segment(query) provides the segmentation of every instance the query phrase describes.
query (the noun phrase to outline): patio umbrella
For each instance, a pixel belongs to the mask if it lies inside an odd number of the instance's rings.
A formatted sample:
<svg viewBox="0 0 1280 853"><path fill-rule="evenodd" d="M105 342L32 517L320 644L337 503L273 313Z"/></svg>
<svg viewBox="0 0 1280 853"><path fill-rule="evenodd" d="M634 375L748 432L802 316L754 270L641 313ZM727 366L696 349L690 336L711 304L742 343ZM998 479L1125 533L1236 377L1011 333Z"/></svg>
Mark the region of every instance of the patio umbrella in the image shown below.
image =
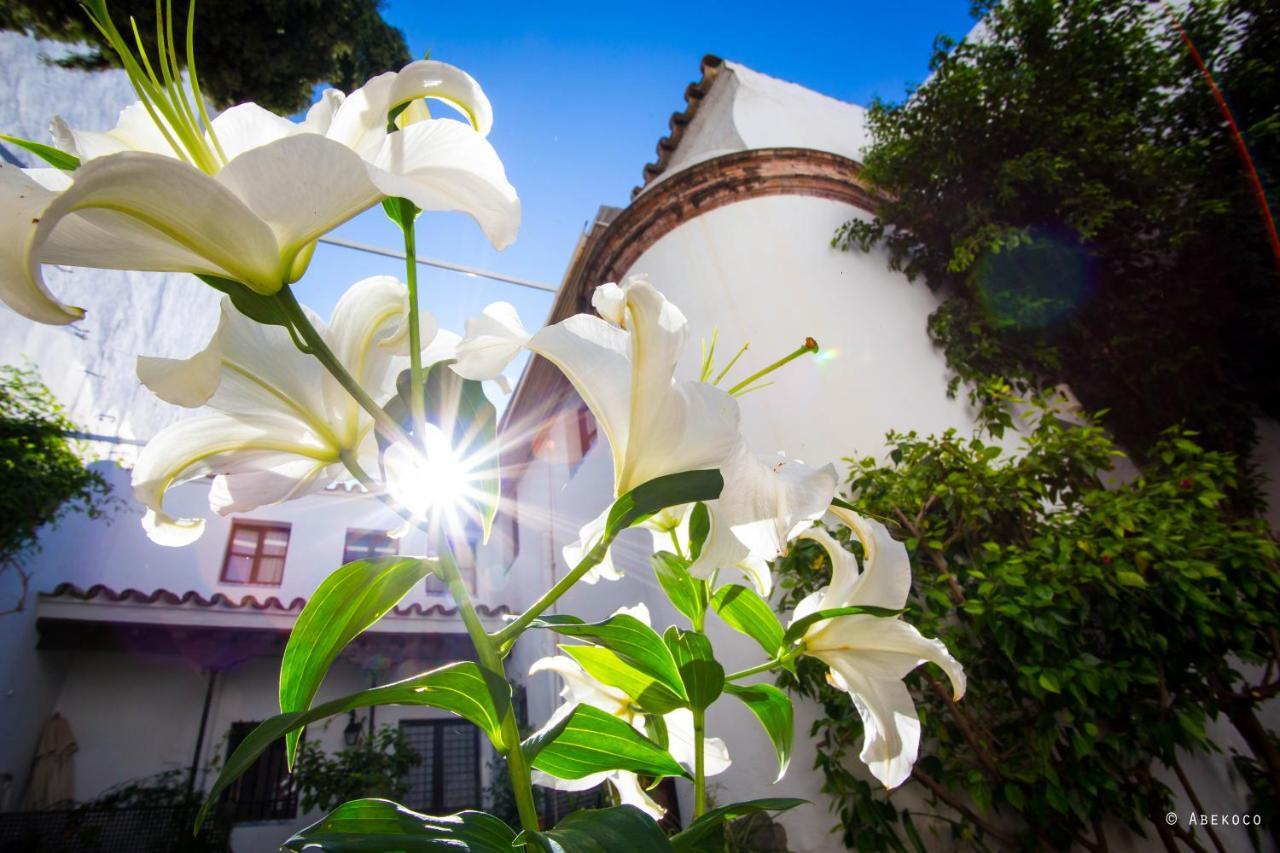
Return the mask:
<svg viewBox="0 0 1280 853"><path fill-rule="evenodd" d="M72 758L78 747L68 722L56 711L43 728L33 763L30 780L24 800L24 808L28 810L50 809L69 806L73 803L74 773Z"/></svg>

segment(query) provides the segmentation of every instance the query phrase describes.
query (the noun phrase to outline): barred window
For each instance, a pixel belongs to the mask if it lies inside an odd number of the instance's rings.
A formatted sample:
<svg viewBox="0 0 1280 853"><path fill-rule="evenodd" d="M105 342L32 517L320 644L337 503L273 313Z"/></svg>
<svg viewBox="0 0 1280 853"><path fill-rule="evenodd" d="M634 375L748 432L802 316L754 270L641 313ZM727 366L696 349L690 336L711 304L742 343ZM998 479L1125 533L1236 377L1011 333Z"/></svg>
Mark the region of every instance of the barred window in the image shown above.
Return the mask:
<svg viewBox="0 0 1280 853"><path fill-rule="evenodd" d="M284 523L264 521L234 520L230 534L220 580L225 583L278 585L282 582L283 573L290 536L291 525Z"/></svg>
<svg viewBox="0 0 1280 853"><path fill-rule="evenodd" d="M409 788L404 804L415 810L431 814L448 814L464 809L481 807L479 728L470 723L447 720L400 720L401 731L422 760L403 777Z"/></svg>
<svg viewBox="0 0 1280 853"><path fill-rule="evenodd" d="M395 555L399 553L399 542L391 538L386 531L353 528L347 530L344 546L343 564L355 561Z"/></svg>
<svg viewBox="0 0 1280 853"><path fill-rule="evenodd" d="M226 789L223 799L232 805L232 819L237 822L292 819L297 816L297 792L287 768L284 739L275 741L261 754L250 768ZM227 741L227 755L231 754L244 738L258 726L259 722L235 722L231 726Z"/></svg>

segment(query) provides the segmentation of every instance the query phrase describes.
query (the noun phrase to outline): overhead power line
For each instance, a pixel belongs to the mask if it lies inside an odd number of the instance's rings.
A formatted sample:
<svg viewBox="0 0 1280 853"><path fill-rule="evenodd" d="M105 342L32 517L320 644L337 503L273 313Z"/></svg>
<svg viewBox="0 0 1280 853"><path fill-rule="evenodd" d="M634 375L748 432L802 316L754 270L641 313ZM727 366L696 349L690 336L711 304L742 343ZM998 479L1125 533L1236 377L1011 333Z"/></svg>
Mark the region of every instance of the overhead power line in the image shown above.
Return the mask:
<svg viewBox="0 0 1280 853"><path fill-rule="evenodd" d="M433 258L417 256L415 261L421 265L443 269L551 293L557 292L558 288L550 284L512 276ZM319 242L344 248L351 249L394 259L405 260L405 253L335 237L321 237Z"/></svg>

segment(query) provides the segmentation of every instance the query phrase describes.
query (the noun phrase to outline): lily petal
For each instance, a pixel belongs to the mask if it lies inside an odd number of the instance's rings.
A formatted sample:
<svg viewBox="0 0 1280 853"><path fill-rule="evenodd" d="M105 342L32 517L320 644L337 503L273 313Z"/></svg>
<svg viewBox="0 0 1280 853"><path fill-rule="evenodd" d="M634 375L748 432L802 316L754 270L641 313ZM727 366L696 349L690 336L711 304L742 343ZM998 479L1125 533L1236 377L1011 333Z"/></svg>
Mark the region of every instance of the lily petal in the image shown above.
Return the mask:
<svg viewBox="0 0 1280 853"><path fill-rule="evenodd" d="M174 527L195 535L199 519L173 519L163 511L163 496L172 486L213 473L231 473L276 468L302 457L321 467L337 462L335 454L325 448L303 443L291 443L279 437L298 434L297 421L277 415L260 415L254 418L236 417L215 413L182 421L164 429L150 440L139 456L131 477L135 498L153 513L144 522L144 528L150 521L149 535L160 544L185 544L193 537L174 536Z"/></svg>
<svg viewBox="0 0 1280 853"><path fill-rule="evenodd" d="M321 94L320 98L309 109L301 126L302 130L327 135L335 115L345 100L345 94L338 89L326 89Z"/></svg>
<svg viewBox="0 0 1280 853"><path fill-rule="evenodd" d="M865 676L855 668L832 662L830 679L835 686L848 692L864 724L864 745L859 756L874 776L889 789L897 787L908 779L918 755L921 727L911 695L903 683L896 679L879 679Z"/></svg>
<svg viewBox="0 0 1280 853"><path fill-rule="evenodd" d="M287 269L276 263L278 282L269 289L262 289L251 280L237 279L263 293L272 294L282 284L300 277L304 269L297 269L293 261L319 237L378 202L382 194L367 177L365 165L355 153L343 146L316 134L300 133L249 149L231 161L216 177L217 182L243 201L252 214L269 226Z"/></svg>
<svg viewBox="0 0 1280 853"><path fill-rule="evenodd" d="M176 153L143 103L138 101L124 108L119 114L116 125L111 131L103 132L76 130L58 116L52 120L50 130L58 147L85 162L101 157L126 151L146 152L170 158L177 159Z"/></svg>
<svg viewBox="0 0 1280 853"><path fill-rule="evenodd" d="M324 488L333 478L335 472L329 469L336 468L310 458L281 456L260 469L220 475L214 478L209 497L210 507L220 515L244 512L298 498Z"/></svg>
<svg viewBox="0 0 1280 853"><path fill-rule="evenodd" d="M692 771L695 763L695 740L693 718L690 710L681 708L664 715L668 736L668 750L674 759ZM704 743L704 771L707 776L716 775L725 771L732 763L725 743L719 738L705 738Z"/></svg>
<svg viewBox="0 0 1280 853"><path fill-rule="evenodd" d="M234 279L268 294L278 290L283 282L276 240L270 228L243 201L213 178L182 162L152 154L126 152L92 160L77 170L72 186L51 201L28 244L28 276L39 262L112 269L205 273Z"/></svg>
<svg viewBox="0 0 1280 853"><path fill-rule="evenodd" d="M423 210L458 210L471 216L480 226L493 246L500 250L513 243L520 224L520 203L514 187L508 182L502 162L485 138L466 125L449 119L438 119L413 124L400 131L387 135L368 169L369 179L387 196L407 198Z"/></svg>
<svg viewBox="0 0 1280 853"><path fill-rule="evenodd" d="M657 820L661 819L667 811L649 796L639 782L637 774L624 771L616 771L608 777L618 794L620 804L634 806Z"/></svg>
<svg viewBox="0 0 1280 853"><path fill-rule="evenodd" d="M215 136L228 161L232 161L245 152L300 132L302 127L286 118L277 115L251 102L231 106L211 121L213 135L206 133L207 137Z"/></svg>
<svg viewBox="0 0 1280 853"><path fill-rule="evenodd" d="M464 335L456 353L457 362L450 367L463 378L475 380L496 380L530 339L514 306L507 302L495 302L485 307L481 314L466 320Z"/></svg>
<svg viewBox="0 0 1280 853"><path fill-rule="evenodd" d="M894 539L883 524L839 507L831 506L830 513L851 529L862 545L864 570L850 590L836 593L834 582L832 586L832 600L846 603L900 609L905 606L911 585L910 559L905 544ZM828 604L833 608L842 604Z"/></svg>
<svg viewBox="0 0 1280 853"><path fill-rule="evenodd" d="M534 675L543 672L551 672L560 676L563 682L561 694L570 710L575 703L587 704L630 722L631 699L622 691L599 682L587 675L575 661L563 654L538 659L530 666L529 674Z"/></svg>
<svg viewBox="0 0 1280 853"><path fill-rule="evenodd" d="M835 492L838 479L833 465L814 468L780 454L759 458L741 441L723 468L725 487L720 501L726 519L739 539L745 544L753 556L766 560L772 560L784 553L788 541L800 530L821 516L827 509Z"/></svg>
<svg viewBox="0 0 1280 853"><path fill-rule="evenodd" d="M899 619L884 619L863 614L833 618L805 635L806 650L833 666L839 661L847 668L855 668L869 677L900 680L922 663L931 662L939 666L947 675L952 684L955 700L964 696L967 684L963 668L940 639L923 637L915 627Z"/></svg>
<svg viewBox="0 0 1280 853"><path fill-rule="evenodd" d="M447 103L467 116L474 130L482 136L487 136L492 128L493 117L491 104L475 79L457 67L435 60L417 60L407 65L396 75L389 97L389 109L413 100L424 98L439 100Z"/></svg>
<svg viewBox="0 0 1280 853"><path fill-rule="evenodd" d="M578 540L563 546L562 553L567 565L573 567L579 564L590 550L602 540L610 508L606 508L601 514L580 529ZM604 559L585 574L582 579L585 583L593 584L601 580L617 580L623 577L622 571L616 567L611 558L610 553L606 552Z"/></svg>
<svg viewBox="0 0 1280 853"><path fill-rule="evenodd" d="M223 362L223 355L218 337L215 333L206 348L186 359L138 356L136 370L139 380L163 401L190 409L205 405L215 393L221 381Z"/></svg>
<svg viewBox="0 0 1280 853"><path fill-rule="evenodd" d="M74 322L84 316L83 309L61 303L45 286L38 263L33 265L28 249L42 217L57 195L15 166L0 163L0 300L24 317L41 323L63 325Z"/></svg>

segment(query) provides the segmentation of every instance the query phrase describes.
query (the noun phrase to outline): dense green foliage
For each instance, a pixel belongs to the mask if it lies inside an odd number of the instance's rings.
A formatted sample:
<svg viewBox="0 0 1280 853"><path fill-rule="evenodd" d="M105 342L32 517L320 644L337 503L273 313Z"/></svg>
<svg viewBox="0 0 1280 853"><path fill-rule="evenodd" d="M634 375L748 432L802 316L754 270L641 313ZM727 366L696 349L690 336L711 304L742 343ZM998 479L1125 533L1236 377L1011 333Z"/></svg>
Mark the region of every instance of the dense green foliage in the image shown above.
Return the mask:
<svg viewBox="0 0 1280 853"><path fill-rule="evenodd" d="M71 512L85 512L91 517L100 517L109 507L109 486L99 474L88 469L68 435L76 429L50 391L33 372L12 366L0 366L0 578L8 577L0 605L0 614L22 609L31 575L23 561L37 546L37 534L41 526Z"/></svg>
<svg viewBox="0 0 1280 853"><path fill-rule="evenodd" d="M402 32L382 20L379 0L207 0L196 5L194 45L202 91L220 108L249 100L286 115L307 108L316 84L325 83L348 92L378 73L399 68L410 60ZM0 0L0 29L31 31L43 38L89 45L88 49L58 63L70 67L97 70L119 65L118 57L106 45L77 0ZM128 20L133 16L150 55L154 57L156 4L151 0L110 0L109 9L121 32L128 32ZM179 46L185 43L186 4L174 4L174 35Z"/></svg>
<svg viewBox="0 0 1280 853"><path fill-rule="evenodd" d="M929 332L943 347L957 378L1007 377L1024 389L1066 381L1089 409L1109 409L1106 421L1127 448L1142 458L1167 428L1181 423L1199 431L1205 445L1246 455L1254 440L1255 416L1280 416L1280 336L1280 268L1268 247L1265 225L1226 123L1165 6L1140 0L1009 0L974 5L983 22L982 37L958 43L940 38L931 65L934 74L902 104L875 102L868 115L873 138L862 175L886 194L877 219L847 223L834 240L846 248L884 245L893 267L922 278L949 297L930 319ZM1262 0L1198 0L1183 12L1183 23L1229 101L1265 183L1280 175L1280 5Z"/></svg>
<svg viewBox="0 0 1280 853"><path fill-rule="evenodd" d="M1204 450L1188 431L1169 431L1153 445L1143 473L1126 482L1111 470L1119 453L1103 428L1064 422L1047 400L1038 400L1019 454L1003 449L998 438L1011 421L996 417L974 437L890 433L888 460L851 460L850 499L866 514L883 521L911 552L914 583L907 619L928 635L943 636L969 676L969 691L957 705L941 680L924 668L907 679L922 711L923 741L914 779L950 808L939 813L958 838L1009 845L1102 848L1098 827L1111 820L1169 840L1188 829L1164 825L1170 793L1153 775L1161 765L1177 768L1177 756L1214 750L1205 722L1225 714L1256 752L1246 757L1264 794L1276 777L1275 736L1259 730L1255 708L1280 688L1277 666L1280 589L1276 545L1260 519L1233 517L1224 505L1238 472L1230 454ZM846 758L861 746L861 721L849 711L847 695L826 684L824 668L802 658L794 688L819 700L826 712L814 727L821 743L818 764L838 802L847 844L858 849L899 849L897 836L946 824L900 812L882 791L848 772ZM789 603L828 582L825 552L811 546L795 548L780 568Z"/></svg>
<svg viewBox="0 0 1280 853"><path fill-rule="evenodd" d="M400 800L409 794L409 786L404 778L406 773L422 761L398 726L386 725L377 728L372 737L362 736L355 745L346 747L331 755L325 752L317 741L304 741L298 751L295 773L303 810L330 809L344 802L370 797Z"/></svg>

